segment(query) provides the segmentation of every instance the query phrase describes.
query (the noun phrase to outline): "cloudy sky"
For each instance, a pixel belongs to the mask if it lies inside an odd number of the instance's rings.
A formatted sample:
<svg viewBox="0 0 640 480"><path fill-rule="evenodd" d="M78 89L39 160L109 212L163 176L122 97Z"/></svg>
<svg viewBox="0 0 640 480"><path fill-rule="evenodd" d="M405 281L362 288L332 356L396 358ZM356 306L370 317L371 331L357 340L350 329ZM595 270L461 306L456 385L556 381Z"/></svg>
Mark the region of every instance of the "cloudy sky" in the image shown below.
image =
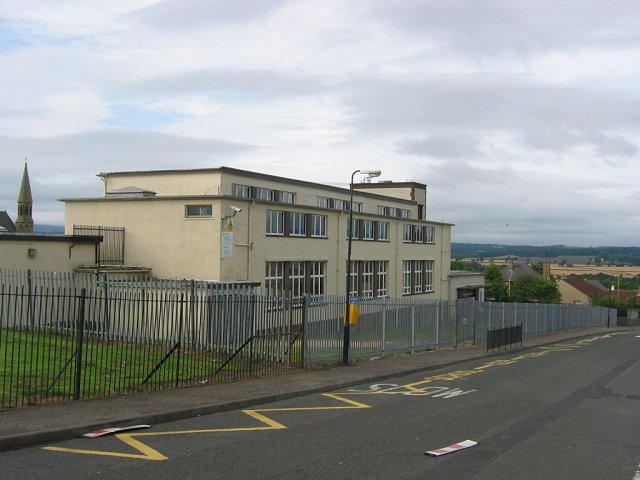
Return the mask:
<svg viewBox="0 0 640 480"><path fill-rule="evenodd" d="M0 208L15 217L17 195L25 157L29 164L36 224L63 224L64 209L58 198L102 195L102 184L95 174L108 171L227 166L346 187L353 169L380 168L383 180L423 182L429 186L428 218L454 223L453 241L537 245L640 245L640 7L637 0L83 0L0 0Z"/></svg>

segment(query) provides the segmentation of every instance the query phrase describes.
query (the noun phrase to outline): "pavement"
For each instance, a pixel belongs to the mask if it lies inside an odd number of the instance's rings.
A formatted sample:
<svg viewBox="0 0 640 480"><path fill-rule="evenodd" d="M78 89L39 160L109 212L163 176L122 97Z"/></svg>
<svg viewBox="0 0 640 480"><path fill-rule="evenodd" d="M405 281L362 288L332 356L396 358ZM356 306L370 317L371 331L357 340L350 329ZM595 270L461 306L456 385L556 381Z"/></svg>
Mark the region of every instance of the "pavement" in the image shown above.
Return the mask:
<svg viewBox="0 0 640 480"><path fill-rule="evenodd" d="M226 383L171 390L146 392L111 398L87 400L24 407L0 411L0 451L39 445L79 437L83 434L102 428L142 424L158 424L220 412L250 407L317 393L343 389L356 385L379 382L390 378L443 368L474 360L529 350L543 346L597 335L634 330L626 327L593 328L544 336L525 338L522 347L486 353L486 346L464 346L362 361L346 366L302 370L279 375Z"/></svg>

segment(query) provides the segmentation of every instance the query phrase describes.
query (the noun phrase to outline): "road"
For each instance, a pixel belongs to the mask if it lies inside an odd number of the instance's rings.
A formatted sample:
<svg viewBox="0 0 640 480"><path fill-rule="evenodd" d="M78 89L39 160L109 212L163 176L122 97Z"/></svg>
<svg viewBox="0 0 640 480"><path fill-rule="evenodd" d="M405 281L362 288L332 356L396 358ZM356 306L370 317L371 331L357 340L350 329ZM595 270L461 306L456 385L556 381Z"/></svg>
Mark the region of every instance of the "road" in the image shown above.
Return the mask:
<svg viewBox="0 0 640 480"><path fill-rule="evenodd" d="M640 479L640 338L633 333L587 338L576 343L568 342L462 364L457 367L389 380L383 385L367 385L251 408L154 426L149 429L94 439L78 439L41 447L0 453L3 478L58 478L73 479L100 478L173 479L472 479ZM479 442L475 447L438 457L426 456L425 452L469 439Z"/></svg>

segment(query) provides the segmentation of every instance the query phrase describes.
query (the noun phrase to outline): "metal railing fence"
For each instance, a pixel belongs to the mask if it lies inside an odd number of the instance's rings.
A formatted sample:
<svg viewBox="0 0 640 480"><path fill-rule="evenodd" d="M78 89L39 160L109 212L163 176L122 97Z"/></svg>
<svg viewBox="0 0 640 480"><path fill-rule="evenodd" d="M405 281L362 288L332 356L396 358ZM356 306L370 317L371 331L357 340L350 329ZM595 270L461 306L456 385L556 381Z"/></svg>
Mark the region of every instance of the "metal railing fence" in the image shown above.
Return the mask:
<svg viewBox="0 0 640 480"><path fill-rule="evenodd" d="M295 299L262 294L254 284L67 274L0 269L0 409L45 402L119 395L137 391L172 388L274 374L294 369L342 363L344 296L322 295ZM485 342L487 330L522 323L524 337L596 326L616 326L616 310L578 305L505 304L460 300L456 302L407 299L374 298L361 301L358 323L351 327L350 360L355 360Z"/></svg>

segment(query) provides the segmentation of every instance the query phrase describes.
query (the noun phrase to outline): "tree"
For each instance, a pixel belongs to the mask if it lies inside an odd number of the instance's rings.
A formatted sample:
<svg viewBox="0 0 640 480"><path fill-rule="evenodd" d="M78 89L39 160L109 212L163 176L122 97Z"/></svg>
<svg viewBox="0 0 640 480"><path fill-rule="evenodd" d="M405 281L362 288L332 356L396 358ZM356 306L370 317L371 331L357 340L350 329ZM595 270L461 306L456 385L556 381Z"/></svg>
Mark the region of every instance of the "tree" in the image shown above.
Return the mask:
<svg viewBox="0 0 640 480"><path fill-rule="evenodd" d="M508 301L508 290L502 278L502 273L499 267L495 264L491 264L486 266L484 270L485 286L485 297L487 301L503 302Z"/></svg>
<svg viewBox="0 0 640 480"><path fill-rule="evenodd" d="M545 279L532 275L522 275L514 281L511 290L511 301L522 303L539 303L552 304L559 303L561 299L561 295L558 286L554 281Z"/></svg>
<svg viewBox="0 0 640 480"><path fill-rule="evenodd" d="M620 317L626 317L627 313L627 306L619 299L615 296L607 295L603 295L594 297L592 301L592 305L615 309L617 310L617 315Z"/></svg>

